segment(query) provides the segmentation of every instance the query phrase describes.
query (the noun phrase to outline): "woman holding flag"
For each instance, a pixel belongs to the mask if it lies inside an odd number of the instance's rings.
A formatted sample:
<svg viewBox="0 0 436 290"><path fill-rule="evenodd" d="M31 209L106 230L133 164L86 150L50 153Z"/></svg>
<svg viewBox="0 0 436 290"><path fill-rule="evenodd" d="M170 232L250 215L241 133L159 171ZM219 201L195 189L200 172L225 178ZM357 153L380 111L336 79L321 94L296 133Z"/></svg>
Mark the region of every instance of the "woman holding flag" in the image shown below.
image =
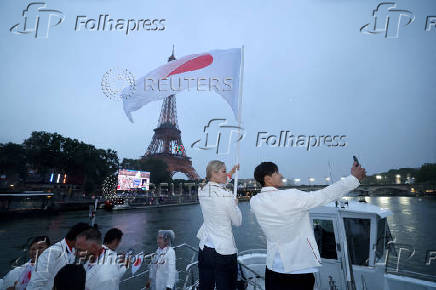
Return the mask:
<svg viewBox="0 0 436 290"><path fill-rule="evenodd" d="M206 170L207 184L199 189L198 195L204 221L196 236L200 239L199 248L198 261L200 290L212 290L216 288L218 290L232 290L236 289L237 277L237 250L232 231L232 225L236 226L240 226L242 222L242 217L240 209L238 207L238 201L231 191L226 190L226 185L228 176L226 170L225 164L217 159L209 162ZM233 173L240 166L236 165L232 170Z"/></svg>

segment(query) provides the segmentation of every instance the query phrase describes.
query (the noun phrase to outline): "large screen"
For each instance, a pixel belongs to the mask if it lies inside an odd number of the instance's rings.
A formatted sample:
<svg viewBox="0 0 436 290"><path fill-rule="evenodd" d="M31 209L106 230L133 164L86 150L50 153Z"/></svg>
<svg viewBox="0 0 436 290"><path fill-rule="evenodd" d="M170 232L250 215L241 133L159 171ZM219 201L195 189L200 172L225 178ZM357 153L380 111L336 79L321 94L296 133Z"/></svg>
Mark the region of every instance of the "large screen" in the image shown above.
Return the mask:
<svg viewBox="0 0 436 290"><path fill-rule="evenodd" d="M117 190L131 190L136 189L149 190L150 178L150 172L141 171L125 169L119 169L118 174L118 179Z"/></svg>

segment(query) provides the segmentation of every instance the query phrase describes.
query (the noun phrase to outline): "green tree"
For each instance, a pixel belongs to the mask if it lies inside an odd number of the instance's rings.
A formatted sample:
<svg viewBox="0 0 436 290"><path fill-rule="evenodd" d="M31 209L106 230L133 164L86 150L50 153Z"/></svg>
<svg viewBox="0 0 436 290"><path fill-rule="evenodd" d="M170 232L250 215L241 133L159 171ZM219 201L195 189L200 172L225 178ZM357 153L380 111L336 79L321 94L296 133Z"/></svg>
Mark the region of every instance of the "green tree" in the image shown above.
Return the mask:
<svg viewBox="0 0 436 290"><path fill-rule="evenodd" d="M0 144L0 174L5 174L9 177L13 175L19 176L20 178L25 179L26 175L26 151L22 145L9 142L5 144Z"/></svg>
<svg viewBox="0 0 436 290"><path fill-rule="evenodd" d="M416 182L419 183L429 183L436 184L436 163L425 163L418 171L416 178Z"/></svg>

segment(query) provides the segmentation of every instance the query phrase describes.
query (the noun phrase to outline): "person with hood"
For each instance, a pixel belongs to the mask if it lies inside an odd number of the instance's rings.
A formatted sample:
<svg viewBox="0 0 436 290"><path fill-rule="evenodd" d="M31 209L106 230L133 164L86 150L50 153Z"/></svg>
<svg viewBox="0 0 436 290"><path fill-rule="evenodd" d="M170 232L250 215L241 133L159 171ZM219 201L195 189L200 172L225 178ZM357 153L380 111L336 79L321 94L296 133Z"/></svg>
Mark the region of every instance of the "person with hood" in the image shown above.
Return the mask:
<svg viewBox="0 0 436 290"><path fill-rule="evenodd" d="M175 263L176 259L174 248L172 246L175 236L174 232L171 230L159 230L157 240L158 247L150 263L149 282L147 282L146 288L151 288L151 290L170 290L174 288L176 280L176 276L177 272Z"/></svg>

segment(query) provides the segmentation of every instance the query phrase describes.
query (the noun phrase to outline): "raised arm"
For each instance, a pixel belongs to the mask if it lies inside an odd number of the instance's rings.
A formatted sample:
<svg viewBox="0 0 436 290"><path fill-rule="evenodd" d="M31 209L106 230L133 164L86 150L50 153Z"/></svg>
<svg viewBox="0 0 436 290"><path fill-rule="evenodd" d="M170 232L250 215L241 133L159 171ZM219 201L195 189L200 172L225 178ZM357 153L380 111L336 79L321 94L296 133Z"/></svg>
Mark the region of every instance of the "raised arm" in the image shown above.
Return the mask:
<svg viewBox="0 0 436 290"><path fill-rule="evenodd" d="M336 200L343 196L347 193L356 188L360 185L359 181L366 177L366 171L355 163L354 162L350 175L344 179L337 182L320 190L314 191L309 192L299 191L300 193L297 197L293 199L295 202L295 206L299 208L308 209L313 208L324 205L328 203Z"/></svg>

